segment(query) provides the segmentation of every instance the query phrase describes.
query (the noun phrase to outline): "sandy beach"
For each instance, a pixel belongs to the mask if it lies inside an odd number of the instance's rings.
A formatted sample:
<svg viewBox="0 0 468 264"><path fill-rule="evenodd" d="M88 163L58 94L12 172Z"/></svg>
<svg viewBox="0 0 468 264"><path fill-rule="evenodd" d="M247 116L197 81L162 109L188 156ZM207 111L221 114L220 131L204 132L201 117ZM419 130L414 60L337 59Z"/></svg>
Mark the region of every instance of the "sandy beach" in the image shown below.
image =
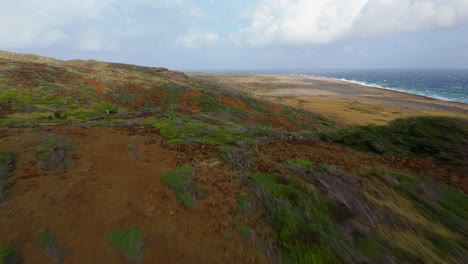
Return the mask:
<svg viewBox="0 0 468 264"><path fill-rule="evenodd" d="M219 82L262 98L283 104L298 107L310 111L319 113L333 120L341 125L364 124L384 124L397 118L426 115L438 115L468 118L468 104L445 101L412 94L361 85L327 78L278 75L217 74L189 74L194 77L212 81Z"/></svg>

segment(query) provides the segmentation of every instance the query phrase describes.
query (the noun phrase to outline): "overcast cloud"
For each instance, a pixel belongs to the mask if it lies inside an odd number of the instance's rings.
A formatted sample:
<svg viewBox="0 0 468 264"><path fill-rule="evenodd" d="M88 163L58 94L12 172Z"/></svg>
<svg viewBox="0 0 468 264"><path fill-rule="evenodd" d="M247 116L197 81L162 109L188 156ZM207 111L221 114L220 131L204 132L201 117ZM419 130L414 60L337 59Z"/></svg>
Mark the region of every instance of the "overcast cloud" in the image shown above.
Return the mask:
<svg viewBox="0 0 468 264"><path fill-rule="evenodd" d="M413 31L428 29L448 28L466 24L468 20L468 0L462 0L321 0L317 1L303 0L262 0L252 14L250 24L247 28L241 29L240 38L250 44L259 45L274 44L279 43L296 45L307 44L323 44L346 38L350 39L359 38L375 37L389 33Z"/></svg>
<svg viewBox="0 0 468 264"><path fill-rule="evenodd" d="M63 59L80 58L89 58L186 69L255 69L308 68L377 67L381 68L404 67L468 67L468 0L259 0L255 1L201 0L197 1L181 0L164 1L159 0L17 0L2 2L0 10L0 49L21 52L38 53Z"/></svg>

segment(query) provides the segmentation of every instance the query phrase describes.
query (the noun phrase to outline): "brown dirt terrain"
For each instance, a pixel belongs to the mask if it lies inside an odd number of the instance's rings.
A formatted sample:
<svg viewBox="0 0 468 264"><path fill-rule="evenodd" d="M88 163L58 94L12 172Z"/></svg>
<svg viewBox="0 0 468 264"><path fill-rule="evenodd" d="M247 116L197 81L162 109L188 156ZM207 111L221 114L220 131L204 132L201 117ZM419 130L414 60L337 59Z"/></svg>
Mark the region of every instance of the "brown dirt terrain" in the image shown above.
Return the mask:
<svg viewBox="0 0 468 264"><path fill-rule="evenodd" d="M112 248L106 237L108 233L116 229L136 227L144 233L143 263L267 263L267 259L255 241L271 234L263 212L258 207L256 216L246 216L237 203L237 196L248 192L248 187L238 176L217 157L215 148L199 144L183 145L169 145L152 129L141 127L110 128L102 127L58 126L54 127L14 129L4 129L0 131L0 150L16 150L20 158L15 171L10 179L12 185L7 199L0 207L0 241L15 245L20 252L27 252L22 256L25 263L48 263L48 258L37 240L39 232L45 229L52 231L65 251L65 263L91 263L98 259L104 263L125 263L124 259ZM467 178L432 158L422 159L390 158L363 153L335 143L284 140L263 143L253 148L258 159L252 167L252 171L287 173L277 166L289 159L311 160L317 163L333 164L355 175L365 175L369 168L397 169L430 176L442 181L460 186L464 191L468 191ZM48 172L37 167L34 155L35 147L43 136L55 134L71 141L76 145L71 157L73 165L64 172ZM162 183L159 176L164 172L178 167L187 163L195 168L197 175L195 182L203 194L194 209L184 208L176 199L173 191ZM253 240L242 237L235 228L239 222L251 226L255 233ZM126 144L134 144L139 151L136 159L126 148Z"/></svg>
<svg viewBox="0 0 468 264"><path fill-rule="evenodd" d="M12 185L7 198L0 207L0 242L15 245L20 252L26 252L22 256L25 263L48 263L48 258L38 243L38 233L46 228L56 234L60 245L65 249L65 263L93 263L98 259L104 263L123 263L124 259L112 248L106 236L114 229L137 227L144 233L143 263L264 263L266 259L257 247L239 234L236 229L236 223L245 223L257 228L261 237L264 227L260 226L259 218L246 218L235 200L246 188L236 175L218 159L214 150L203 145L173 146L165 144L162 138L149 129L137 127L129 128L101 128L67 126L45 129L10 129L0 131L0 150L16 150L20 159L16 169L10 179ZM54 134L70 140L77 146L71 157L73 166L63 172L51 173L38 168L34 158L35 145L47 134ZM196 184L202 192L202 196L194 209L184 208L176 199L173 191L160 181L160 174L185 164L191 164L197 172ZM137 159L129 154L125 144L135 144L141 158Z"/></svg>
<svg viewBox="0 0 468 264"><path fill-rule="evenodd" d="M247 112L251 111L245 103L239 98L234 98L227 96L220 96L219 99L221 102L229 106L236 107L242 110Z"/></svg>

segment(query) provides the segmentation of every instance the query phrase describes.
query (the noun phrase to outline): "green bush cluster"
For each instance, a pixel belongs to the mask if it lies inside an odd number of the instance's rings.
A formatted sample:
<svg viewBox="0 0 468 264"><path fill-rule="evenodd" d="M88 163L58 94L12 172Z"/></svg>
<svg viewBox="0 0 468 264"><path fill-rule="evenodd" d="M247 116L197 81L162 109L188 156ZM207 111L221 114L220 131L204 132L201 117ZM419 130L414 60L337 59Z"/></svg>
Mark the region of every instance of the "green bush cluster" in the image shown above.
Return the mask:
<svg viewBox="0 0 468 264"><path fill-rule="evenodd" d="M389 203L393 203L404 208L408 206L400 204L404 199L411 203L412 209L401 214L409 220L407 230L411 230L413 236L420 240L419 244L414 244L409 247L403 244L403 249L407 251L407 257L412 255L426 262L435 261L433 256L440 257L452 263L462 263L468 253L467 248L468 244L465 237L468 231L466 221L468 214L468 196L453 186L449 186L422 175L415 175L405 172L377 169L369 169L369 179L380 183L380 186L387 186L396 192L394 194L378 195L373 198L384 204ZM428 255L428 250L432 251L432 255ZM402 198L394 199L396 195ZM422 220L426 224L421 224Z"/></svg>
<svg viewBox="0 0 468 264"><path fill-rule="evenodd" d="M9 185L8 178L14 170L16 165L17 160L17 156L16 152L12 151L3 151L5 152L0 152L0 203L6 198Z"/></svg>
<svg viewBox="0 0 468 264"><path fill-rule="evenodd" d="M195 172L191 166L185 165L177 169L166 172L161 175L161 179L163 183L172 188L176 190L176 197L184 206L189 207L194 207L195 205L198 194L197 186L192 182L195 177Z"/></svg>
<svg viewBox="0 0 468 264"><path fill-rule="evenodd" d="M336 263L351 262L363 260L373 262L377 261L390 262L400 261L406 258L405 252L397 249L390 242L385 240L375 231L360 231L353 234L346 230L348 223L363 221L363 225L367 225L364 219L359 220L358 215L354 216L344 208L317 190L310 190L300 183L275 174L251 173L248 177L257 194L261 199L267 211L269 220L275 232L276 240L282 250L280 251L282 263ZM295 165L303 162L291 162ZM306 167L311 166L307 162Z"/></svg>
<svg viewBox="0 0 468 264"><path fill-rule="evenodd" d="M442 224L454 231L464 234L468 234L468 227L466 224L468 217L468 196L453 186L445 185L427 177L412 175L412 174L386 170L372 169L370 174L382 180L387 184L397 190L404 196L411 200L424 214L434 221Z"/></svg>
<svg viewBox="0 0 468 264"><path fill-rule="evenodd" d="M251 236L252 232L251 228L248 225L240 223L237 223L236 226L237 231L243 236L243 237L248 238Z"/></svg>
<svg viewBox="0 0 468 264"><path fill-rule="evenodd" d="M329 239L337 239L332 237L334 235L338 236L339 232L333 222L332 214L329 208L329 203L316 194L309 194L297 184L275 174L251 173L249 177L253 186L262 196L269 214L269 219L276 233L276 239L283 249L281 256L284 263L332 263L342 260L338 252ZM330 253L332 254L324 254L324 252Z"/></svg>
<svg viewBox="0 0 468 264"><path fill-rule="evenodd" d="M40 244L43 248L48 256L55 262L53 263L61 263L63 262L64 254L64 250L59 244L56 237L53 233L48 230L43 230L45 231L40 232L38 238L38 240Z"/></svg>
<svg viewBox="0 0 468 264"><path fill-rule="evenodd" d="M138 263L141 261L142 255L143 236L141 231L137 229L127 229L129 230L121 229L123 230L118 230L108 233L108 239L113 247L123 255L126 257L128 262L133 263Z"/></svg>
<svg viewBox="0 0 468 264"><path fill-rule="evenodd" d="M312 161L304 160L287 160L285 163L287 167L294 170L309 171L313 169L314 168L314 164Z"/></svg>
<svg viewBox="0 0 468 264"><path fill-rule="evenodd" d="M248 212L249 211L250 211L253 206L252 204L253 202L253 198L249 195L240 195L239 197L238 195L237 201L240 207L244 210Z"/></svg>
<svg viewBox="0 0 468 264"><path fill-rule="evenodd" d="M460 165L468 159L464 151L468 148L468 124L465 120L442 117L413 117L415 118L398 119L385 126L367 125L348 128L335 132L320 135L323 140L332 140L339 143L345 144L360 150L395 156L423 157L434 156Z"/></svg>
<svg viewBox="0 0 468 264"><path fill-rule="evenodd" d="M1 243L0 246L0 263L3 264L15 264L20 262L20 259L18 254L16 250L12 247L10 245Z"/></svg>
<svg viewBox="0 0 468 264"><path fill-rule="evenodd" d="M172 115L168 117L155 120L152 126L161 132L161 135L169 139L171 143L187 143L196 142L208 144L234 144L240 141L249 141L248 137L240 132L240 130L233 125L227 125L213 124L181 115Z"/></svg>

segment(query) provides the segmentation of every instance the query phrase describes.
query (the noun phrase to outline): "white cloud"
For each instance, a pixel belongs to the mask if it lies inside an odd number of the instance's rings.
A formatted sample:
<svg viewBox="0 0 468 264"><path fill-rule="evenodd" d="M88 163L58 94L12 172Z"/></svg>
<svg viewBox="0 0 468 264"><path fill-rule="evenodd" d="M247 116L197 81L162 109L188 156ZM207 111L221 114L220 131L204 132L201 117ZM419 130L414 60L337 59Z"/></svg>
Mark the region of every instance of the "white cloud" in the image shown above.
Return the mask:
<svg viewBox="0 0 468 264"><path fill-rule="evenodd" d="M103 20L106 11L111 10L110 6L115 0L18 0L4 3L0 11L0 48L16 48L34 46L34 47L49 46L73 39L73 33L71 29L75 26L94 23Z"/></svg>
<svg viewBox="0 0 468 264"><path fill-rule="evenodd" d="M138 44L133 40L139 37L140 45L143 39L147 42L162 41L173 42L176 37L191 27L190 20L203 16L203 11L190 1L186 0L134 0L130 1L124 0L16 0L2 2L0 10L0 49L12 49L36 47L47 47L56 46L87 51L97 51L108 50L119 46L123 47L130 44ZM214 37L207 34L207 40L211 41Z"/></svg>
<svg viewBox="0 0 468 264"><path fill-rule="evenodd" d="M287 45L320 44L327 43L345 38L372 37L388 33L452 27L468 23L468 0L462 0L319 0L261 0L256 9L252 12L249 25L235 34L234 38L243 42L255 45L278 44Z"/></svg>
<svg viewBox="0 0 468 264"><path fill-rule="evenodd" d="M212 32L196 31L190 31L186 33L177 37L176 42L177 43L184 46L188 48L195 48L209 44L213 44L213 43L217 42L219 37L218 34Z"/></svg>

